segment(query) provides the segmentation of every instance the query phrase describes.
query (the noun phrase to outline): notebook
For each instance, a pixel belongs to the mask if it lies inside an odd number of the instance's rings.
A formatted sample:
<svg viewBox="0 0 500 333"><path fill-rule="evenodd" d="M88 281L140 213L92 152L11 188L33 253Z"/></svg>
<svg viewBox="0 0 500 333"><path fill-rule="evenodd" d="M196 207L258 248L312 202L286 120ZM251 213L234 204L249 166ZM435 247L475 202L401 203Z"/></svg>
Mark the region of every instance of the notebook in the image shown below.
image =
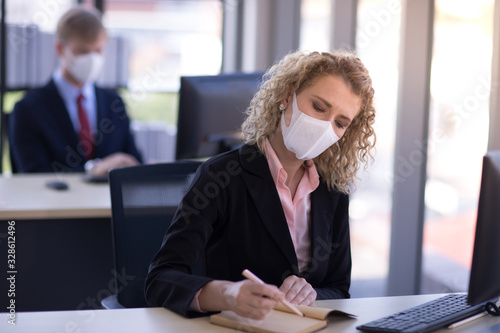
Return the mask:
<svg viewBox="0 0 500 333"><path fill-rule="evenodd" d="M261 333L307 333L316 331L329 325L327 319L330 316L339 316L353 318L357 316L341 311L332 309L315 307L301 306L296 306L304 313L305 317L301 317L293 313L284 306L280 304L263 320L255 320L239 316L234 311L224 311L210 317L210 323L243 331Z"/></svg>

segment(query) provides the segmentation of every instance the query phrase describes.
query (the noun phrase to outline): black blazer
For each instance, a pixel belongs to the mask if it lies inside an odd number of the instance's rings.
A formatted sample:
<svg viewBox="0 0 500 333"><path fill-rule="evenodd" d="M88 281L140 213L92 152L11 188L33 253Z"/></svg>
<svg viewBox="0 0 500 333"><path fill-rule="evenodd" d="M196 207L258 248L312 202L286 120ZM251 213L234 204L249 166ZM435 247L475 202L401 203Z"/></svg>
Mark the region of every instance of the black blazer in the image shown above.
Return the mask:
<svg viewBox="0 0 500 333"><path fill-rule="evenodd" d="M48 84L43 87L31 90L15 106L13 112L9 118L9 139L15 166L19 172L50 172L83 171L85 160L84 153L78 145L79 140L63 100L58 91L54 82L50 80ZM129 126L130 121L126 113L124 103L116 92L96 87L95 91L97 107L97 130L95 154L95 158L103 158L115 152L124 152L134 156L141 162L141 157L135 145Z"/></svg>
<svg viewBox="0 0 500 333"><path fill-rule="evenodd" d="M257 147L244 145L239 149L214 157L200 166L186 195L183 199L164 238L162 246L152 261L146 283L146 297L151 306L163 306L183 315L191 315L188 308L196 292L205 284L213 279L238 281L243 279L241 273L247 267L264 281L279 287L287 276L294 274L305 278L317 291L318 299L345 298L349 297L351 262L348 217L348 196L335 191L329 191L323 181L311 195L311 264L305 272L299 275L296 255L280 200L265 156L260 153ZM200 262L204 276L193 275L191 270Z"/></svg>

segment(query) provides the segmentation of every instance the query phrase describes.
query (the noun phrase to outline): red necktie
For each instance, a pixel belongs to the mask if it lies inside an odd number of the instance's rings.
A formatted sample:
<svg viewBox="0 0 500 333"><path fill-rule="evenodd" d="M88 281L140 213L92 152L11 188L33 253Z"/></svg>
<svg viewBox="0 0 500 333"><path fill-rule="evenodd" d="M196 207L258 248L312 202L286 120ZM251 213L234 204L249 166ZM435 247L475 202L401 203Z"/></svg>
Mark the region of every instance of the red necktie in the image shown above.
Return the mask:
<svg viewBox="0 0 500 333"><path fill-rule="evenodd" d="M80 126L79 138L80 140L81 149L85 154L86 160L90 160L94 158L94 140L90 130L90 126L88 118L87 113L83 105L84 95L80 94L77 99L78 115Z"/></svg>

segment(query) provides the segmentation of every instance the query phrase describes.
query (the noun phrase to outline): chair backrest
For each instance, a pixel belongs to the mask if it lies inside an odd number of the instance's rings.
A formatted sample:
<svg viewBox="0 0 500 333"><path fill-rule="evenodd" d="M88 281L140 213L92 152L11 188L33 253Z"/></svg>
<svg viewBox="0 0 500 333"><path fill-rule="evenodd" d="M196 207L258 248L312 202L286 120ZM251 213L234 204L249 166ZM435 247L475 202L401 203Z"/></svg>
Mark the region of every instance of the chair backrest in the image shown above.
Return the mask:
<svg viewBox="0 0 500 333"><path fill-rule="evenodd" d="M147 303L144 295L144 285L150 263L153 257L160 247L165 233L179 204L189 185L194 174L200 163L183 161L179 162L145 165L111 170L109 176L112 211L112 226L117 295L118 302L125 307L146 307Z"/></svg>

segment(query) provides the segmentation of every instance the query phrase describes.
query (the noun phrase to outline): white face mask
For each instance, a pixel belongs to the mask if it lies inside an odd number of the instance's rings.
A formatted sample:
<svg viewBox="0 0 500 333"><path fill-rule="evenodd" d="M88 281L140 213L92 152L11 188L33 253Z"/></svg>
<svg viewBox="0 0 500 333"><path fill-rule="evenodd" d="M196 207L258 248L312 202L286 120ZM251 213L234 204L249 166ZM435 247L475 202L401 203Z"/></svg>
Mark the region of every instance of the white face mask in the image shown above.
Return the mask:
<svg viewBox="0 0 500 333"><path fill-rule="evenodd" d="M104 57L100 54L96 52L92 52L81 55L75 55L66 47L62 59L62 65L78 82L83 83L88 82L94 82L100 74L104 60Z"/></svg>
<svg viewBox="0 0 500 333"><path fill-rule="evenodd" d="M284 114L282 115L281 122L282 132L285 145L289 151L295 153L296 157L301 160L307 160L315 158L340 139L333 130L331 122L317 119L307 115L299 110L296 101L296 96L294 93L292 106L293 112L290 124L287 128L284 118Z"/></svg>

